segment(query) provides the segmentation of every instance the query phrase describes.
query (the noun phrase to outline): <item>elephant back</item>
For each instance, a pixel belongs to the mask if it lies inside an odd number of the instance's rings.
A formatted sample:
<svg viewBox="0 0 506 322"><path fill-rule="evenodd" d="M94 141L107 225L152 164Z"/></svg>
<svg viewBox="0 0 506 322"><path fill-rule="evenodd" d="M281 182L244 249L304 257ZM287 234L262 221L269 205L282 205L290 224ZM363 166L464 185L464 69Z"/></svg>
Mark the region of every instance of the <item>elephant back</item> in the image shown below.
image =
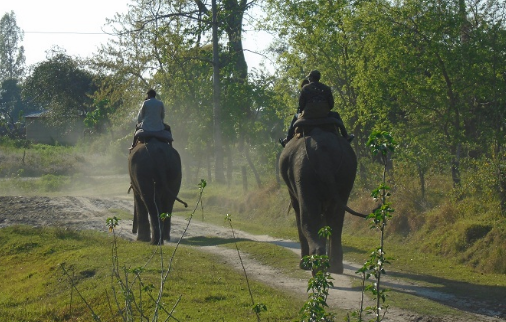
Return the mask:
<svg viewBox="0 0 506 322"><path fill-rule="evenodd" d="M168 143L159 141L155 139L152 139L144 143L138 143L131 152L129 156L129 171L132 182L145 179L149 179L158 183L162 183L166 182L167 178L176 179L176 181L181 181L181 162L179 153L170 145Z"/></svg>
<svg viewBox="0 0 506 322"><path fill-rule="evenodd" d="M292 139L285 147L280 157L280 166L285 182L312 182L320 188L322 194L326 194L330 191L334 191L341 187L349 187L350 192L355 178L357 166L357 161L355 153L348 141L339 135L318 128L314 128L309 135L296 139Z"/></svg>

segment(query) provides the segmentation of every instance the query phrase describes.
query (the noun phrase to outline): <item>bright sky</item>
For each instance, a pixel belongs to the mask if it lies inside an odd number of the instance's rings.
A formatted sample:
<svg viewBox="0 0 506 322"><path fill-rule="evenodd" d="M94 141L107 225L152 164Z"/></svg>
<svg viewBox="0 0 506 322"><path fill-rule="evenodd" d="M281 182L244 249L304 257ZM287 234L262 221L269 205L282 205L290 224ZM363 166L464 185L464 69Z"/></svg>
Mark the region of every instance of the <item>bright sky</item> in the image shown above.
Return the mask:
<svg viewBox="0 0 506 322"><path fill-rule="evenodd" d="M1 0L0 5L0 15L14 11L18 27L24 31L24 39L21 45L25 47L26 64L30 65L45 60L47 50L56 45L65 49L69 55L84 57L91 55L101 43L105 43L109 36L101 32L107 18L113 18L116 12L123 13L127 11L128 0L94 0L80 1L58 0Z"/></svg>
<svg viewBox="0 0 506 322"><path fill-rule="evenodd" d="M100 44L107 42L109 35L103 33L102 29L106 22L106 18L113 18L116 13L127 13L129 0L90 0L84 1L62 0L0 0L0 15L14 11L18 27L24 31L24 39L21 45L25 47L26 64L31 65L46 59L46 51L54 45L64 48L70 56L87 57L96 51ZM265 40L257 42L258 37L249 34L250 41L243 43L246 49L256 50L260 47L265 46ZM249 67L257 67L260 57L245 52Z"/></svg>

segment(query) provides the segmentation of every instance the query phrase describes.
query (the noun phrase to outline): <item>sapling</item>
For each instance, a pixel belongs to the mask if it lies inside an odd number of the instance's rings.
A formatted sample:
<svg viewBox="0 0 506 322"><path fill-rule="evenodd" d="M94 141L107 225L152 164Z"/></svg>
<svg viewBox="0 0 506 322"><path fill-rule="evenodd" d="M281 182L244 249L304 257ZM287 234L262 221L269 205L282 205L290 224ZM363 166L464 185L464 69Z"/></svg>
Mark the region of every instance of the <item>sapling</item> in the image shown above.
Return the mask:
<svg viewBox="0 0 506 322"><path fill-rule="evenodd" d="M388 289L381 289L381 280L382 274L385 274L384 265L389 263L388 259L385 255L384 240L385 228L387 223L391 218L394 211L388 199L391 195L390 190L386 183L387 162L389 153L393 153L396 145L395 141L390 134L384 131L375 131L370 136L367 144L371 149L374 156L379 155L383 165L382 181L378 187L372 191L371 195L375 200L380 202L380 206L366 217L371 220L370 228L380 230L380 245L370 252L369 258L364 264L356 273L362 274L363 282L363 289L360 309L347 317L347 321L351 321L352 316L358 322L363 322L362 318L364 298L364 292L370 292L375 300L375 305L364 308L366 313L374 315L374 318L369 320L378 322L383 319L387 311L388 305L384 305ZM372 284L365 285L365 281L369 279L372 275L375 279Z"/></svg>
<svg viewBox="0 0 506 322"><path fill-rule="evenodd" d="M328 305L326 301L329 294L329 288L333 286L331 274L327 271L330 266L329 256L325 255L311 255L302 257L303 267L307 267L311 269L312 273L312 277L309 279L307 291L309 292L308 299L300 310L301 318L301 322L326 321L334 321L334 314L326 312ZM318 231L319 236L324 237L328 240L331 234L331 229L327 225Z"/></svg>
<svg viewBox="0 0 506 322"><path fill-rule="evenodd" d="M236 239L234 228L233 229L231 217L228 213L224 219L228 222L231 229L234 240L234 242L237 252L245 277L246 282L250 296L253 307L252 309L255 314L256 314L257 320L258 321L260 321L260 313L266 311L267 311L267 307L265 304L261 303L255 304L255 303L252 291L249 282L247 273L241 256L237 242L235 241Z"/></svg>
<svg viewBox="0 0 506 322"><path fill-rule="evenodd" d="M152 255L142 267L128 268L124 266L120 270L117 251L117 237L115 233L115 229L119 223L119 219L115 217L106 219L106 223L108 230L113 234L112 251L112 259L113 263L112 276L112 291L116 309L116 313L125 321L133 321L135 316L140 316L142 320L148 320L155 321L172 319L176 321L178 320L172 315L181 299L180 295L171 309L167 309L162 302L162 294L165 287L165 284L172 269L172 264L178 249L189 227L192 218L199 205L202 201L202 195L207 184L205 180L201 180L199 184L199 196L196 205L187 222L187 225L177 243L169 260L168 267L164 267L163 254L163 247L160 243ZM160 276L160 282L158 289L152 284L145 284L142 279L142 274L148 264L153 258L156 252L159 252L161 261ZM148 297L154 305L154 310L149 317L142 303L142 295L146 293ZM163 213L159 215L161 221L169 219L173 214ZM113 311L108 294L107 294L110 310ZM137 282L138 288L138 293L133 289ZM159 317L161 312L165 314L166 318ZM115 288L115 284L119 285L119 293ZM157 295L153 294L155 290L159 293ZM121 293L121 300L117 295ZM95 315L89 306L95 319Z"/></svg>

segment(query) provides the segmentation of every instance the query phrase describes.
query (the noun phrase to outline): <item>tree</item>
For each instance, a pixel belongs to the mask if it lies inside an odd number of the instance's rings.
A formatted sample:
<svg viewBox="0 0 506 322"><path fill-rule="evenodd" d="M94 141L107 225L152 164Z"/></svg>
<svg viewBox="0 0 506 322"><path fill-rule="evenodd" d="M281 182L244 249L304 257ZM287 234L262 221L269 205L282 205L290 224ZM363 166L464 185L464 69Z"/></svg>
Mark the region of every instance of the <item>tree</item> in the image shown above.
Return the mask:
<svg viewBox="0 0 506 322"><path fill-rule="evenodd" d="M96 86L93 82L93 75L89 72L79 67L79 62L66 54L65 52L58 48L54 48L48 59L37 64L34 68L32 74L25 80L23 91L23 95L32 99L34 103L38 103L43 108L47 110L51 119L57 123L64 122L69 116L86 115L89 110L92 103L91 95L96 91Z"/></svg>
<svg viewBox="0 0 506 322"><path fill-rule="evenodd" d="M101 66L108 66L110 74L123 74L138 92L142 87L156 87L168 107L178 110L188 108L181 114L184 124L201 120L199 128L186 138L199 140L201 130L209 131L209 126L216 125L215 142L208 142L209 132L205 134L206 142L205 147L214 149L215 165L215 180L224 182L223 165L223 149L229 151L226 145L233 145L239 140L243 142L247 127L245 122L254 115L251 110L251 87L248 83L248 71L242 47L242 26L244 13L253 4L242 0L227 0L217 4L217 23L216 38L219 51L214 64L219 68L220 83L218 84L221 94L217 97L220 101L221 113L216 113L210 123L208 118L213 107L208 99L213 90L209 80L218 78L212 72L213 58L208 49L213 40L211 29L212 25L212 10L209 3L197 0L188 0L177 2L152 1L148 3L139 1L124 15L118 15L110 22L119 38L104 49ZM241 90L236 96L225 96L230 93L227 88ZM188 121L188 115L196 116L196 120ZM218 135L224 135L223 143ZM229 169L233 158L229 157ZM200 146L196 141L191 145ZM192 129L187 126L184 131Z"/></svg>
<svg viewBox="0 0 506 322"><path fill-rule="evenodd" d="M13 79L19 79L23 75L25 62L24 47L18 44L22 41L24 35L22 30L17 26L14 12L12 10L10 13L6 13L0 20L0 80Z"/></svg>
<svg viewBox="0 0 506 322"><path fill-rule="evenodd" d="M23 115L23 110L27 107L21 96L21 88L16 79L8 79L1 82L0 93L0 132L4 132L11 137L17 137L21 135L20 131L22 128L20 121Z"/></svg>
<svg viewBox="0 0 506 322"><path fill-rule="evenodd" d="M336 97L336 105L348 126L359 138L354 142L360 159L363 144L357 144L372 130L387 130L401 138L399 143L407 147L408 154L397 159L413 163L412 169L417 169L423 189L424 173L431 168L448 168L455 187L460 185L461 158L488 157L492 153L502 159L505 134L504 120L506 113L506 72L503 62L506 51L504 20L506 9L503 1L494 0L410 1L310 1L304 2L287 0L282 2L268 0L270 28L279 34L276 48L285 84L301 78L312 68L321 69L325 79L332 87Z"/></svg>

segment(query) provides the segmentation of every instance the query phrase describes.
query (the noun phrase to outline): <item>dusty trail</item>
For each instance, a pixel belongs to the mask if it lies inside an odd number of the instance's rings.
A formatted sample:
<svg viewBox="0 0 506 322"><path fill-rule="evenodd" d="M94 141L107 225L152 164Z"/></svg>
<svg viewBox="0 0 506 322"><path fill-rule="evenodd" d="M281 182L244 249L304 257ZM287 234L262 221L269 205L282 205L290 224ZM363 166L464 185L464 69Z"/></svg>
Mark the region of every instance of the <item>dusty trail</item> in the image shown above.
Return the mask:
<svg viewBox="0 0 506 322"><path fill-rule="evenodd" d="M132 212L133 208L132 196L127 195L119 197L106 197L100 198L75 196L63 197L0 197L0 228L17 224L36 226L60 226L76 229L88 229L106 231L105 220L112 215L107 210L120 209ZM459 322L476 321L493 322L506 321L506 306L503 298L494 303L477 303L465 297L439 292L397 279L386 276L384 282L385 287L431 299L470 313L467 318L437 318L417 315L406 311L390 308L384 321L399 322L413 321L424 322ZM295 294L306 300L307 279L297 279L284 276L275 269L261 264L246 254L240 254L249 277ZM352 311L359 307L361 294L358 288L352 287L352 281L360 279L355 273L359 266L351 263L345 263L345 271L343 275L332 274L335 287L331 289L327 302L330 307L336 307ZM193 219L184 238L204 236L208 237L233 238L231 230ZM242 268L236 250L215 246L204 246L200 249L213 253L224 262L242 271ZM256 241L273 243L288 248L299 254L299 244L293 241L278 239L263 235L253 235L235 230L235 236ZM183 218L174 216L172 234L174 242L180 237L188 222ZM131 220L122 220L116 232L124 238L135 240L135 236L131 232ZM308 271L307 278L311 277Z"/></svg>

